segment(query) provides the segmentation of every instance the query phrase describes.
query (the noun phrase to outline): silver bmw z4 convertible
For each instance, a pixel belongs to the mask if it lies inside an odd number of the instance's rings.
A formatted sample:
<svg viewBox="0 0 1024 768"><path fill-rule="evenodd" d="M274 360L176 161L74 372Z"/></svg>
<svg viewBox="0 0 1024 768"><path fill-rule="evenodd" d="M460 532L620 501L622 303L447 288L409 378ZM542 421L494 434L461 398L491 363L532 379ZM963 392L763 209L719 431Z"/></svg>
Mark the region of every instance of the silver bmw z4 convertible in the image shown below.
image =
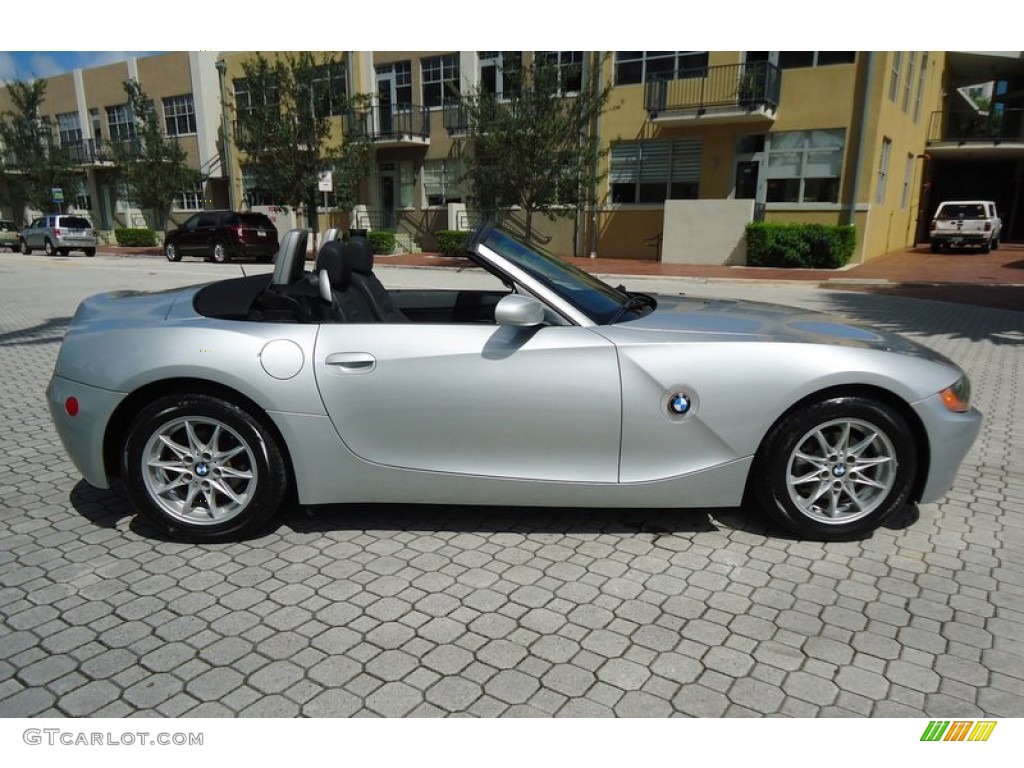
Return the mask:
<svg viewBox="0 0 1024 768"><path fill-rule="evenodd" d="M374 275L372 250L365 239L331 240L322 246L312 270L305 269L307 231L293 230L284 237L273 274L252 275L160 293L122 292L92 296L81 303L69 327L47 392L50 411L67 452L90 485L106 488L119 479L139 513L179 538L202 542L253 534L279 509L290 488L299 505L371 502L565 507L692 508L738 507L746 499L802 537L828 540L866 534L909 503L935 501L947 492L980 427L981 416L970 404L970 382L957 365L922 345L845 319L773 305L634 293L614 287L487 224L471 235L466 254L498 279L493 290L386 290Z"/></svg>

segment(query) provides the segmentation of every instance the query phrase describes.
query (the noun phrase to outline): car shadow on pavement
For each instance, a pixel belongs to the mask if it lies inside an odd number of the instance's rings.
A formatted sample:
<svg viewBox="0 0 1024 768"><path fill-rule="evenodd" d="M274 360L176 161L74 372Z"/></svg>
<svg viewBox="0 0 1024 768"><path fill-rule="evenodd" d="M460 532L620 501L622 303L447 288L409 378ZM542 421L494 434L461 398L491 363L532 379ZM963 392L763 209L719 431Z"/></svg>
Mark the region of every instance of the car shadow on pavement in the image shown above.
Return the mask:
<svg viewBox="0 0 1024 768"><path fill-rule="evenodd" d="M92 486L84 480L80 480L70 492L70 503L76 511L95 526L101 528L115 529L120 528L123 521L128 520L128 526L132 532L143 538L164 541L173 541L171 537L136 514L131 504L124 493L120 484L116 484L110 489L99 489Z"/></svg>
<svg viewBox="0 0 1024 768"><path fill-rule="evenodd" d="M7 346L58 343L62 341L72 317L54 317L35 325L11 331L0 333L0 346Z"/></svg>
<svg viewBox="0 0 1024 768"><path fill-rule="evenodd" d="M1011 311L975 306L963 306L957 300L953 309L949 302L957 289L961 289L960 299L968 287L955 286L935 286L923 287L917 296L908 293L913 287L903 288L869 287L870 293L848 292L831 292L827 293L828 310L855 319L864 321L884 330L911 335L939 335L976 341L988 341L997 346L1024 344L1024 312ZM1017 306L1024 308L1024 288L1018 288L1021 303ZM977 290L997 290L996 286L977 286ZM901 297L903 301L895 302L891 299L892 294Z"/></svg>

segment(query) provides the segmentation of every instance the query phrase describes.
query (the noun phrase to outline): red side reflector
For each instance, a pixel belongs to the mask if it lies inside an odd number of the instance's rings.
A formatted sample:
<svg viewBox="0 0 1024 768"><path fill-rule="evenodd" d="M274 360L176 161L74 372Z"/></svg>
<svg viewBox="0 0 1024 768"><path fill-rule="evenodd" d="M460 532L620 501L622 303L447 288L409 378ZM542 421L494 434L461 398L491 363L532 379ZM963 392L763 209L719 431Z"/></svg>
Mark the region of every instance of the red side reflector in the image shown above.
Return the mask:
<svg viewBox="0 0 1024 768"><path fill-rule="evenodd" d="M79 412L79 403L76 397L70 395L65 402L65 409L69 416L75 417Z"/></svg>

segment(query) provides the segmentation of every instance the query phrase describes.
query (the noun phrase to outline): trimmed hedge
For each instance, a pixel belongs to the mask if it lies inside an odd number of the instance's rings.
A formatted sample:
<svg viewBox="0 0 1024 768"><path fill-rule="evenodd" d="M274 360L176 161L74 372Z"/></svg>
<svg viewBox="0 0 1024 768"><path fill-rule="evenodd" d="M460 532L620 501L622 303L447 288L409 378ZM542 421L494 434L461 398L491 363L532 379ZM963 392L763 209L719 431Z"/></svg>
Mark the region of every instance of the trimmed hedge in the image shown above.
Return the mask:
<svg viewBox="0 0 1024 768"><path fill-rule="evenodd" d="M469 232L458 230L442 230L435 233L436 242L438 251L444 256L455 257L465 256Z"/></svg>
<svg viewBox="0 0 1024 768"><path fill-rule="evenodd" d="M749 266L795 268L817 268L834 269L847 265L855 249L855 227L847 225L752 223L746 226L747 246L747 262Z"/></svg>
<svg viewBox="0 0 1024 768"><path fill-rule="evenodd" d="M367 238L374 254L390 254L395 250L396 239L394 232L385 230L372 230L367 233Z"/></svg>
<svg viewBox="0 0 1024 768"><path fill-rule="evenodd" d="M114 232L116 242L119 246L138 247L151 247L157 244L155 231L151 228L116 228Z"/></svg>

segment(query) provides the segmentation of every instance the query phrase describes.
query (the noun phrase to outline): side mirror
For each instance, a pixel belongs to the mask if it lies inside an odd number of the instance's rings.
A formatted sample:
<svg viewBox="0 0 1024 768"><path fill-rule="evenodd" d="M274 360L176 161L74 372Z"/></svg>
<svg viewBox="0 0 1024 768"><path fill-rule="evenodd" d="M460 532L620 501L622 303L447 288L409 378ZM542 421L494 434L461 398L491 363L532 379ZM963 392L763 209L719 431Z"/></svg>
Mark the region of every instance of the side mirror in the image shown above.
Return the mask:
<svg viewBox="0 0 1024 768"><path fill-rule="evenodd" d="M501 299L495 307L495 319L498 325L503 325L519 327L531 327L543 324L545 312L544 307L540 302L533 298L519 294L509 294Z"/></svg>

